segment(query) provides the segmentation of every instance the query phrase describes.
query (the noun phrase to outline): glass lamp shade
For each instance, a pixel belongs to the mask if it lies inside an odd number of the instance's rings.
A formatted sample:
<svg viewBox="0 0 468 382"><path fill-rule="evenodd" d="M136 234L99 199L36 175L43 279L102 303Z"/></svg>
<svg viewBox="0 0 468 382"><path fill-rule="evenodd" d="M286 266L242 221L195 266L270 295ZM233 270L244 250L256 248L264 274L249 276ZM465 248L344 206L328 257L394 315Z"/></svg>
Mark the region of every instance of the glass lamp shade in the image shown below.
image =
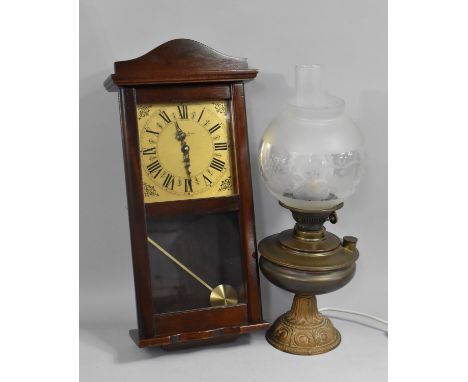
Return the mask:
<svg viewBox="0 0 468 382"><path fill-rule="evenodd" d="M365 158L363 137L359 129L345 113L345 104L342 99L325 94L320 65L297 65L296 70L296 95L286 106L284 110L270 123L263 136L259 151L259 163L263 179L268 189L286 206L304 210L316 210L332 208L354 193L362 175Z"/></svg>

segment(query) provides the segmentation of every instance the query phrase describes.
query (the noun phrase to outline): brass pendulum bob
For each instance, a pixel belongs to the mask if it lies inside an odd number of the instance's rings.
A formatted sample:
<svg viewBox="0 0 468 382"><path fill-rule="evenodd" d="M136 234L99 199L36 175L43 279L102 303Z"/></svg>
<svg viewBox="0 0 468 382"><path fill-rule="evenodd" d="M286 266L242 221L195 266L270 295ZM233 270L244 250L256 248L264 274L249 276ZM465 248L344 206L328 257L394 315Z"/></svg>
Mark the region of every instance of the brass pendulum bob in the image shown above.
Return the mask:
<svg viewBox="0 0 468 382"><path fill-rule="evenodd" d="M357 239L351 236L345 236L342 241L336 236L326 231L323 224L328 220L334 224L337 220L335 211L343 206L342 203L330 209L307 211L292 208L279 203L284 207L290 209L296 222L294 230L287 230L264 239L259 243L260 261L260 269L267 279L279 287L295 294L291 310L280 316L267 331L266 338L271 345L280 350L297 355L309 355L320 354L331 350L338 346L341 340L340 334L329 319L320 313L317 308L316 295L334 291L347 284L355 274L355 262L359 255L356 245Z"/></svg>

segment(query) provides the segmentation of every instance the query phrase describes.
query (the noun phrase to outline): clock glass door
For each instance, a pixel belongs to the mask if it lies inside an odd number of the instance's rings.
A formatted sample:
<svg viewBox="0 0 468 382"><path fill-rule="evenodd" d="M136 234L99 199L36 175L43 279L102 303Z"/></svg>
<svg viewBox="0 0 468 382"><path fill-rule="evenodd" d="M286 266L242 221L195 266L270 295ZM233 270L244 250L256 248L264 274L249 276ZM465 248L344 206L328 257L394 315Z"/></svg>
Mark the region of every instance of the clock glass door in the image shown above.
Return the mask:
<svg viewBox="0 0 468 382"><path fill-rule="evenodd" d="M164 313L203 308L235 305L239 303L245 302L245 295L242 271L238 212L212 214L149 219L147 225L149 241L148 247L149 251L153 300L153 312L158 313Z"/></svg>

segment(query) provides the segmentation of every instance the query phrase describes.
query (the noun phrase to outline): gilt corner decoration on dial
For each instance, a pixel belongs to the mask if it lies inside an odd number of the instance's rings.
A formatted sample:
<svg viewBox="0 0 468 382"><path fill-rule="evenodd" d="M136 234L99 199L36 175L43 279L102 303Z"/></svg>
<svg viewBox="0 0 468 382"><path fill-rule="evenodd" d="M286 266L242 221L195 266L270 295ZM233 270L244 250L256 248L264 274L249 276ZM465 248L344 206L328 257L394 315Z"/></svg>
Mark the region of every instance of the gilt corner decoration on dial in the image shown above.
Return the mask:
<svg viewBox="0 0 468 382"><path fill-rule="evenodd" d="M143 180L143 188L145 203L180 200L218 196L228 196L234 194L231 142L229 123L229 109L226 101L207 102L197 102L162 104L141 104L137 106L138 125L140 140L140 152Z"/></svg>

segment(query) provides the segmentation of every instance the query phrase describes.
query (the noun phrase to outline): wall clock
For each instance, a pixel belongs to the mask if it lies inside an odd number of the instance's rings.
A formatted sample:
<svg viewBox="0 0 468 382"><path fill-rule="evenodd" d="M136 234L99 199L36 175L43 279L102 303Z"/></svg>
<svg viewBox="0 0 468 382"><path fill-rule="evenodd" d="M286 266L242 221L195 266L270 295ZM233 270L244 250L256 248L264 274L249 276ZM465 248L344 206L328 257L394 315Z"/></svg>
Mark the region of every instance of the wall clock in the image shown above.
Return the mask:
<svg viewBox="0 0 468 382"><path fill-rule="evenodd" d="M107 91L118 91L121 122L138 324L138 329L129 331L131 336L139 347L160 346L171 348L218 342L267 326L262 317L258 272L244 92L244 82L256 77L258 71L248 68L247 60L224 55L200 43L186 39L171 40L136 59L114 63L115 72L104 83Z"/></svg>

